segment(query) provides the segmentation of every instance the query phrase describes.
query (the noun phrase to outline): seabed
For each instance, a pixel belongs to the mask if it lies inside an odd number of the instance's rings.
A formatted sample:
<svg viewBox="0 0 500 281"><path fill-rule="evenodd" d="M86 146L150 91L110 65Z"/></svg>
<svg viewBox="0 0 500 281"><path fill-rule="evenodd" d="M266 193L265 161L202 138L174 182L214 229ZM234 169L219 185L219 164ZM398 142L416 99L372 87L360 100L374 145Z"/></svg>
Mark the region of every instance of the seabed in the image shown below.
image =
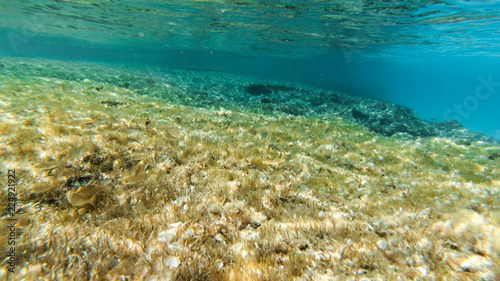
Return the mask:
<svg viewBox="0 0 500 281"><path fill-rule="evenodd" d="M7 229L7 170L17 169L16 266L14 274L9 272L8 260L3 254L1 278L11 280L498 280L500 276L500 192L499 145L482 141L466 141L448 138L407 138L382 136L343 119L324 116L294 116L281 113L267 113L235 108L200 108L177 104L168 99L142 94L126 85L119 86L90 78L70 79L57 73L50 77L35 73L60 62L12 59L9 64L4 61L0 78L0 148L2 183L5 188L0 200L3 212L1 229ZM29 75L8 70L15 60L19 64L31 63ZM0 231L0 245L8 250L8 231ZM78 72L79 63L66 63L69 74ZM179 93L187 90L178 84L167 86ZM94 65L97 76L102 66Z"/></svg>

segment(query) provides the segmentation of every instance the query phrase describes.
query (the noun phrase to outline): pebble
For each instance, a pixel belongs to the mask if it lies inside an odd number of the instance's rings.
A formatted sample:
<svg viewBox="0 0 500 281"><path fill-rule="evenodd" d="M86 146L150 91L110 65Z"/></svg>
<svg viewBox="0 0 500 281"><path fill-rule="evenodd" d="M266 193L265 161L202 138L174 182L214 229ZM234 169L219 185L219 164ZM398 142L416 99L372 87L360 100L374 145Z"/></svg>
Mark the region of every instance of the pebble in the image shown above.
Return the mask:
<svg viewBox="0 0 500 281"><path fill-rule="evenodd" d="M483 271L490 267L494 266L493 265L491 261L483 257L477 256L470 256L461 263L460 266L464 271L468 271L472 272L479 271Z"/></svg>
<svg viewBox="0 0 500 281"><path fill-rule="evenodd" d="M170 229L170 230L162 232L161 231L158 235L158 240L159 242L163 242L167 243L174 239L177 236L176 229Z"/></svg>
<svg viewBox="0 0 500 281"><path fill-rule="evenodd" d="M167 267L176 268L180 265L180 261L178 257L169 257L165 262L165 266Z"/></svg>
<svg viewBox="0 0 500 281"><path fill-rule="evenodd" d="M382 239L378 241L377 244L378 248L382 250L386 250L388 246L388 244L386 240L384 239Z"/></svg>

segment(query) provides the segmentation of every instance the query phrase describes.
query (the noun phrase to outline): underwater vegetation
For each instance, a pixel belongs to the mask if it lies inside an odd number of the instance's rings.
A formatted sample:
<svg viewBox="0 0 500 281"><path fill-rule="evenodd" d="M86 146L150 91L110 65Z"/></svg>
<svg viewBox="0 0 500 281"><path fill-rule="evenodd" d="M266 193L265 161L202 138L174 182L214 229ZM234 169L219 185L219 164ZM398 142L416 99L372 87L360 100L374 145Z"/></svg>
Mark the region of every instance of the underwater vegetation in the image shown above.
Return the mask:
<svg viewBox="0 0 500 281"><path fill-rule="evenodd" d="M118 68L96 63L79 63L77 67L68 62L44 60L3 58L0 62L9 76L22 78L27 77L42 77L79 82L89 80L131 90L141 95L154 96L174 104L217 109L221 107L231 110L247 110L261 114L270 113L277 114L282 113L298 116L322 116L326 118L334 118L338 117L362 126L373 132L387 136L398 135L403 138L422 137L435 137L459 139L466 141L476 141L495 142L495 140L481 134L466 130L457 121L433 122L419 119L415 111L406 107L378 100L362 97L350 96L340 92L326 90L288 82L261 79L221 72L199 69L165 69L161 71L123 66ZM103 104L114 105L114 101L103 100Z"/></svg>
<svg viewBox="0 0 500 281"><path fill-rule="evenodd" d="M18 274L12 276L18 280L419 280L425 279L496 280L500 275L500 169L497 144L449 138L408 138L384 136L341 118L322 115L296 116L280 112L264 113L235 108L202 108L176 104L161 97L142 95L132 88L87 78L78 80L16 75L3 72L0 76L0 149L2 182L8 169L18 168ZM7 196L0 196L0 207L7 208ZM0 245L6 245L6 232L0 232ZM2 278L8 275L3 265Z"/></svg>

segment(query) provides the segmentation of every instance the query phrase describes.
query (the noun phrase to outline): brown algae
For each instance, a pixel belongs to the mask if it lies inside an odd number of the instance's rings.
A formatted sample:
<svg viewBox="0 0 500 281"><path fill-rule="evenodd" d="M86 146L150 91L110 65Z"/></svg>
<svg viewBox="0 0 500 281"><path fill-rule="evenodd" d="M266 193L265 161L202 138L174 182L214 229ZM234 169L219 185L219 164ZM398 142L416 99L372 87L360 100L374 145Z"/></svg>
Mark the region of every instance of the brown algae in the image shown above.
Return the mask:
<svg viewBox="0 0 500 281"><path fill-rule="evenodd" d="M405 140L380 136L338 119L295 117L284 115L263 115L235 110L194 108L166 103L160 99L141 96L128 89L90 81L75 82L43 78L14 78L0 75L2 104L0 124L2 171L18 166L23 179L19 182L18 203L24 218L16 249L19 263L13 279L88 280L310 280L471 279L494 280L500 278L500 170L498 160L490 157L500 147L478 142L460 144L450 139ZM7 246L6 232L0 232L0 243ZM0 205L7 206L6 196L0 196ZM0 274L4 277L8 274L3 266Z"/></svg>

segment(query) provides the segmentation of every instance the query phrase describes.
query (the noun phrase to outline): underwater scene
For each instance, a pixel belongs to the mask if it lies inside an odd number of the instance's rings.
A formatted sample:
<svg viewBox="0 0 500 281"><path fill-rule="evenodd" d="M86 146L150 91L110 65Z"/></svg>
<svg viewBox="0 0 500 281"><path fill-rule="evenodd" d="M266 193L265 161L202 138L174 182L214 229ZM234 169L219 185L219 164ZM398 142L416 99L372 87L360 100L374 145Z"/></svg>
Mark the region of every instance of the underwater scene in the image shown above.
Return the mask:
<svg viewBox="0 0 500 281"><path fill-rule="evenodd" d="M500 1L479 0L279 0L275 1L245 0L17 0L0 2L0 207L1 280L481 280L500 280Z"/></svg>

